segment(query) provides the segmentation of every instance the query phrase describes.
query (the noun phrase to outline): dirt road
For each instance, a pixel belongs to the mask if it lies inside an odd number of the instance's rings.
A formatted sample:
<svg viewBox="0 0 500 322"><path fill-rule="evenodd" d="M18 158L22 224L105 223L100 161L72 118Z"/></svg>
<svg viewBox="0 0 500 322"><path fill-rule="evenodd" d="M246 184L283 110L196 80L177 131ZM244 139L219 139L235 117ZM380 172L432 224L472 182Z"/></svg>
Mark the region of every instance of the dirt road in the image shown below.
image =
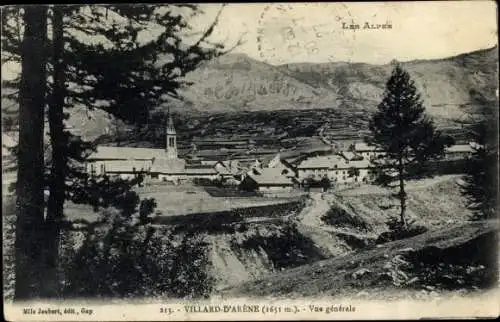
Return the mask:
<svg viewBox="0 0 500 322"><path fill-rule="evenodd" d="M295 221L301 234L311 239L321 252L323 256L328 257L337 256L343 254L350 250L345 241L340 235L345 236L351 236L357 239L364 239L368 236L358 234L330 226L323 221L322 217L331 209L332 205L331 200L332 196L325 193L311 193L308 203L298 215L291 219Z"/></svg>

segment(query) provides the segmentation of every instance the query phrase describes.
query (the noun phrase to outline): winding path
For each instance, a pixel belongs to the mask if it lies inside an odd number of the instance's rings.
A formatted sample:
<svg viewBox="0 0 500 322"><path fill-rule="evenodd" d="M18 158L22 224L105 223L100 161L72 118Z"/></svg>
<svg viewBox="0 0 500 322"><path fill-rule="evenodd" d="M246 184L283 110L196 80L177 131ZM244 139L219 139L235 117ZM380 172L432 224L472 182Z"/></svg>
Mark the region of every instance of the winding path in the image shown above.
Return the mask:
<svg viewBox="0 0 500 322"><path fill-rule="evenodd" d="M340 234L352 236L356 238L363 239L367 237L363 235L354 233L330 226L322 221L322 216L328 212L332 205L325 197L328 193L311 193L310 195L309 204L304 207L301 212L291 219L295 221L300 232L312 240L321 251L325 257L337 256L346 253L347 250L342 242L336 235Z"/></svg>

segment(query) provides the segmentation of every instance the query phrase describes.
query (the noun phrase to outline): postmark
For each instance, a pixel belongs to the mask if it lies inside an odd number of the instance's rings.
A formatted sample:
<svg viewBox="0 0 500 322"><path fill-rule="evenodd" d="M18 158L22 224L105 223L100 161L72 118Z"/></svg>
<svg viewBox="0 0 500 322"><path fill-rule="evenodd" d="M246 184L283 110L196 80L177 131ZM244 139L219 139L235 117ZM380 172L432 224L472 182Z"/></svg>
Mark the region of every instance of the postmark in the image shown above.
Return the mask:
<svg viewBox="0 0 500 322"><path fill-rule="evenodd" d="M347 32L341 25L355 22L347 4L336 3L302 4L297 3L288 5L278 4L267 5L262 12L258 20L257 43L259 56L262 60L274 63L280 63L284 62L283 56L285 55L296 61L305 61L317 58L324 61L339 61L336 52L342 51L344 56L352 57L357 36L356 32ZM318 20L310 20L311 16L317 16Z"/></svg>

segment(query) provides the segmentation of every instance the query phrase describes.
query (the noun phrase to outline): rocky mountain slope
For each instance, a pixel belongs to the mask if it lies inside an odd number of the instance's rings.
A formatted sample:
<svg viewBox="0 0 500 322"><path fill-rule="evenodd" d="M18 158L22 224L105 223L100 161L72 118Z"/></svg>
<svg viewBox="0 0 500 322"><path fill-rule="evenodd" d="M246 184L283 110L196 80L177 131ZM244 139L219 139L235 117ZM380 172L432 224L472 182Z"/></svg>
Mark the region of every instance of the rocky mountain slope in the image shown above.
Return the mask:
<svg viewBox="0 0 500 322"><path fill-rule="evenodd" d="M381 65L373 65L361 63L345 63L341 62L314 64L310 63L302 63L274 66L254 60L242 54L230 54L206 63L197 70L188 75L188 80L195 84L184 90L185 105L206 112L289 109L306 109L339 108L353 110L373 110L383 95L384 87L392 69L391 64ZM476 104L476 94L480 93L489 99L494 100L497 87L498 56L496 47L438 60L414 61L402 63L414 79L423 96L430 114L438 117L451 118L459 117L466 109Z"/></svg>
<svg viewBox="0 0 500 322"><path fill-rule="evenodd" d="M316 64L312 63L300 63L275 66L252 59L243 54L228 54L212 61L206 62L193 72L187 75L187 80L193 84L180 91L185 100L172 102L170 106L177 112L185 114L233 112L317 109L329 108L338 110L349 115L375 109L383 94L385 83L390 75L392 68L391 64L377 65L358 63L337 62ZM412 76L421 92L429 113L444 122L469 118L463 113L477 110L478 105L487 100L492 106L496 106L498 83L498 48L494 47L443 59L406 62L402 63ZM85 137L94 138L107 132L112 132L113 120L98 111L92 112L90 118L85 107L77 107L71 111L71 117L68 124ZM2 97L2 114L16 117L17 104Z"/></svg>

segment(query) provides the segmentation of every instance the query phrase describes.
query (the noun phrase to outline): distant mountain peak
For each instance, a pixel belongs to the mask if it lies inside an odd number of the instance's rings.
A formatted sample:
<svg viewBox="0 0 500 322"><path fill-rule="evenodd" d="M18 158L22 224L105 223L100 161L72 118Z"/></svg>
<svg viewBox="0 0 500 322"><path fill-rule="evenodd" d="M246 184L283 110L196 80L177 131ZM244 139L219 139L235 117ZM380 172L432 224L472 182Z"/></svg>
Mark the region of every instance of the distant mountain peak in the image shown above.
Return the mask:
<svg viewBox="0 0 500 322"><path fill-rule="evenodd" d="M200 69L193 72L188 76L193 85L182 93L192 108L207 112L250 111L260 110L344 108L363 111L374 109L383 94L385 84L391 73L392 64L376 65L365 63L334 62L330 63L292 63L275 66L252 58L243 53L229 53L202 65ZM470 89L483 92L487 83L496 83L497 73L497 46L493 47L444 59L401 62L408 70L419 87L431 115L447 118L457 114L464 105L471 104Z"/></svg>

